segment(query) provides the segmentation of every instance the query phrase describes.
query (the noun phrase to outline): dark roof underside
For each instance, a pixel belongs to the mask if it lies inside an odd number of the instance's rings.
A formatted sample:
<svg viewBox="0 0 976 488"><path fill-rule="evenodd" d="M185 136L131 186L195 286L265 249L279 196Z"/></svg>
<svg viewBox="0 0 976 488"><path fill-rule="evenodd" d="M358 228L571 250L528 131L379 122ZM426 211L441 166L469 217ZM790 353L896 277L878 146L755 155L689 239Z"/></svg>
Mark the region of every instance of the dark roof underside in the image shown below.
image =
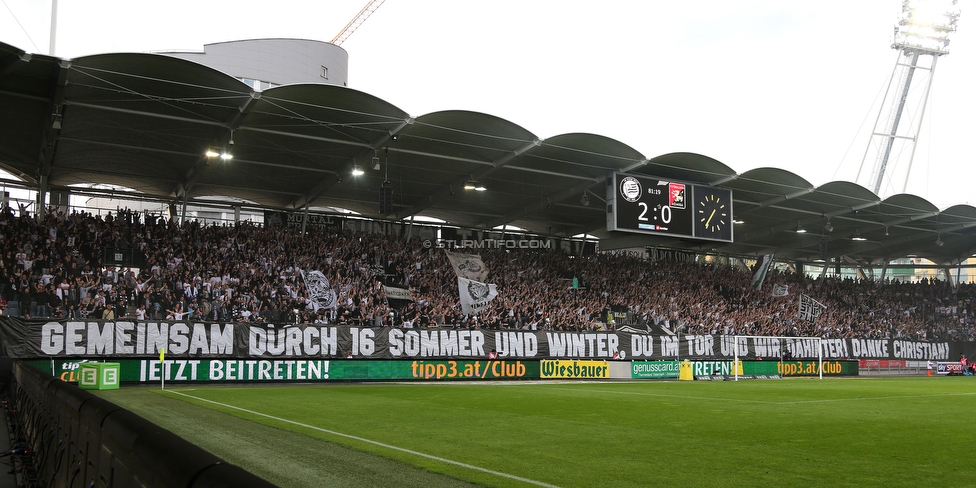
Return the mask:
<svg viewBox="0 0 976 488"><path fill-rule="evenodd" d="M105 54L69 60L30 54L0 42L0 167L36 186L44 177L52 190L78 184L109 184L130 188L150 196L189 200L217 196L237 198L270 208L338 207L376 218L402 219L417 215L440 218L454 225L486 229L505 224L542 234L569 236L585 233L600 237L604 248L656 245L752 256L776 252L777 258L811 261L821 258L824 241L828 256L842 256L862 264L876 264L911 255L953 265L976 252L976 208L964 204L940 211L924 199L910 195L896 195L883 200L859 185L838 181L815 187L795 173L773 168L754 169L740 174L719 161L695 153L675 153L649 158L610 137L581 133L565 134L542 140L526 129L492 115L462 111L443 111L414 117L377 97L344 87L314 84L282 86L257 93L238 80L202 65L159 54ZM734 192L736 242L729 244L607 232L604 202L606 175L614 170L729 188ZM384 179L394 186L394 208L389 215L379 215L378 192ZM203 156L207 149L228 149L235 157L228 162ZM467 191L462 188L468 180L478 180L488 191ZM352 178L352 166L361 166L366 174ZM372 170L374 156L380 160L381 171Z"/></svg>

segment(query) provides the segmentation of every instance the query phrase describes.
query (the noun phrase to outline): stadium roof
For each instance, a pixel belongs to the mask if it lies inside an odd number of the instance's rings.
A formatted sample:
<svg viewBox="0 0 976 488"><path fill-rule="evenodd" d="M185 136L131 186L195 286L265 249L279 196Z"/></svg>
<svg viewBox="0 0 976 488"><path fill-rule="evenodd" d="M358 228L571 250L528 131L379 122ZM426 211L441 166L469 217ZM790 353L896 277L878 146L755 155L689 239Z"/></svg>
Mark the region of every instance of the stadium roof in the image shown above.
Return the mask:
<svg viewBox="0 0 976 488"><path fill-rule="evenodd" d="M110 184L177 201L216 196L237 198L279 210L338 206L375 218L404 219L416 215L439 218L457 226L488 229L505 224L546 235L569 236L586 233L601 238L603 249L655 245L751 256L775 252L778 258L812 262L822 257L821 243L826 241L826 253L862 264L877 264L908 256L922 257L951 266L976 252L976 208L963 204L940 210L921 197L904 194L882 199L857 184L835 181L816 187L794 173L774 168L753 169L740 174L719 161L694 153L673 153L651 158L610 137L585 133L564 134L542 140L526 129L492 115L463 111L442 111L415 117L375 96L344 87L321 84L288 85L257 92L235 78L199 64L158 54L103 54L69 60L32 54L0 42L0 166L35 187L57 189L79 184ZM734 242L730 244L607 232L604 200L607 173L614 170L733 189L736 221ZM378 192L385 178L394 184L393 213L379 216ZM207 149L228 150L234 157L228 161L204 156ZM489 191L468 191L462 187L474 179ZM366 174L351 177L353 166L360 166ZM373 158L379 158L381 170L373 170Z"/></svg>

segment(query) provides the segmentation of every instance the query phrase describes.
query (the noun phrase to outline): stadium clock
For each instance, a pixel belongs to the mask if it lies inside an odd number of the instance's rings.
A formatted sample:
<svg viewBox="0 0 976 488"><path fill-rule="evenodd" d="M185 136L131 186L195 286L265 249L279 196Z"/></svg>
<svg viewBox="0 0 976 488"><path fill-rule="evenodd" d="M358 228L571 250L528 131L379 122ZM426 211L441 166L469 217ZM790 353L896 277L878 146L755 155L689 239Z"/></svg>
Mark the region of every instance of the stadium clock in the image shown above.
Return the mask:
<svg viewBox="0 0 976 488"><path fill-rule="evenodd" d="M728 241L732 240L731 190L695 185L694 190L694 236L698 238Z"/></svg>
<svg viewBox="0 0 976 488"><path fill-rule="evenodd" d="M607 180L607 230L620 231L732 242L732 196L730 190L663 179L649 176L614 173Z"/></svg>

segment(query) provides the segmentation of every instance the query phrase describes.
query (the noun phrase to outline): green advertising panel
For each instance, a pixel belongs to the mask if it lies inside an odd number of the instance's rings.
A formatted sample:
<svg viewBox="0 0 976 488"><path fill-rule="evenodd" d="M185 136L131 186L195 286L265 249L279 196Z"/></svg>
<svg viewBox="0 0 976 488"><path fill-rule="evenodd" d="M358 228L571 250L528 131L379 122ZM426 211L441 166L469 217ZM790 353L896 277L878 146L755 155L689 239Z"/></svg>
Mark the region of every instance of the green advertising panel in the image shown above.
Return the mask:
<svg viewBox="0 0 976 488"><path fill-rule="evenodd" d="M678 378L679 370L679 361L635 361L631 362L632 379L651 379Z"/></svg>
<svg viewBox="0 0 976 488"><path fill-rule="evenodd" d="M545 372L545 378L607 378L607 361L443 360L328 360L306 359L281 360L193 359L166 360L164 365L155 359L121 359L112 363L118 365L118 381L131 383L182 382L289 382L392 380L465 380L540 379ZM819 376L818 361L743 361L740 375L755 376ZM67 382L78 382L81 369L107 363L84 360L33 360L28 363ZM678 377L679 361L632 361L631 377L635 379L672 379ZM734 376L732 361L692 361L694 377ZM857 376L858 361L823 361L824 376Z"/></svg>
<svg viewBox="0 0 976 488"><path fill-rule="evenodd" d="M470 361L463 360L406 361L378 360L374 361L313 360L307 359L281 360L166 360L163 365L159 360L123 360L114 363L119 365L118 377L123 382L153 383L161 381L174 382L216 381L221 382L254 381L299 381L308 382L338 380L407 380L504 379L539 378L539 363L535 361L485 360ZM29 361L31 365L69 382L78 382L81 370L99 364L83 360L64 360L55 362L39 360Z"/></svg>
<svg viewBox="0 0 976 488"><path fill-rule="evenodd" d="M784 377L797 376L819 376L820 372L818 361L743 361L743 373L747 375L779 375ZM823 376L855 376L859 374L858 361L823 361Z"/></svg>

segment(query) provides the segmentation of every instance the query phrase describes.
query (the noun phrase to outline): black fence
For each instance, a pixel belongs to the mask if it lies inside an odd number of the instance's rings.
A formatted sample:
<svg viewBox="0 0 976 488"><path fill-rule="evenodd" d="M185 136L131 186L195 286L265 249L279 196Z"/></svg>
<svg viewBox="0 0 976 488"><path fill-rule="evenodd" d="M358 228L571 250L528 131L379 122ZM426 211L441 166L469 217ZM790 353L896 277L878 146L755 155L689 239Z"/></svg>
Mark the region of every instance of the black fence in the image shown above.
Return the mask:
<svg viewBox="0 0 976 488"><path fill-rule="evenodd" d="M14 384L11 414L14 418L16 431L11 435L23 444L20 448L33 453L29 486L59 487L138 488L152 487L171 488L273 487L274 485L237 466L226 463L218 457L121 407L21 362L16 362L13 367Z"/></svg>

